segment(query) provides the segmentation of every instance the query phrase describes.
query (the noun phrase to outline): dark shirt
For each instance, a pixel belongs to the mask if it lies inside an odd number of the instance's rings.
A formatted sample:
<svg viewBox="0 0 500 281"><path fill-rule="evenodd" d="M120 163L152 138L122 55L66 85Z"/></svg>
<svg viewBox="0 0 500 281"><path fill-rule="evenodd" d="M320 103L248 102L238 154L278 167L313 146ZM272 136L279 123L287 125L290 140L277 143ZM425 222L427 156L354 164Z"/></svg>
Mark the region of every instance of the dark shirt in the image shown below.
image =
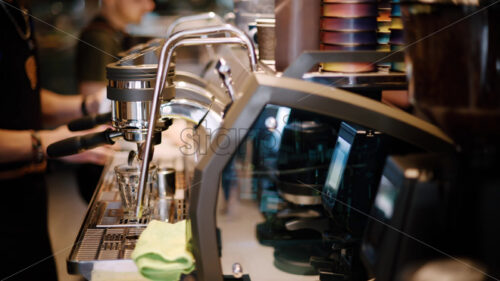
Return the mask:
<svg viewBox="0 0 500 281"><path fill-rule="evenodd" d="M91 81L97 81L106 82L106 65L118 60L117 54L127 49L129 35L113 28L103 16L98 16L91 21L81 34L77 49L77 59L76 63L77 71L77 78L78 82Z"/></svg>
<svg viewBox="0 0 500 281"><path fill-rule="evenodd" d="M2 85L0 89L1 100L0 105L0 129L19 130L37 130L41 129L41 114L40 93L39 72L36 44L33 32L29 38L23 39L21 36L27 33L27 23L31 26L30 29L33 30L33 25L31 20L26 21L22 14L10 4L7 3L0 7L0 85ZM0 164L0 171L15 169L28 165L29 163L24 162ZM5 9L9 11L8 15ZM12 3L16 4L17 0Z"/></svg>
<svg viewBox="0 0 500 281"><path fill-rule="evenodd" d="M29 174L21 177L0 180L0 213L5 214L14 214L8 224L0 227L0 252L5 259L0 269L0 279L17 280L57 280L54 260L51 256L51 251L47 227L47 219L46 196L43 174ZM40 92L38 61L36 54L36 47L34 38L32 21L25 19L19 10L11 6L20 7L17 1L0 3L0 92L1 96L0 107L0 128L14 130L41 129L41 115ZM5 168L10 169L20 163L9 163L0 166L0 171ZM27 31L27 25L31 26L31 35L24 40L23 36Z"/></svg>
<svg viewBox="0 0 500 281"><path fill-rule="evenodd" d="M3 8L0 8L0 86L1 97L0 108L0 128L17 130L36 129L41 129L40 89L40 85L38 79L39 75L38 62L35 39L32 31L29 40L23 40L16 30L16 27L5 12ZM4 3L4 7L10 11L10 14L17 22L18 27L24 32L26 32L26 24L20 12ZM28 24L32 25L31 20ZM32 82L34 86L32 89Z"/></svg>

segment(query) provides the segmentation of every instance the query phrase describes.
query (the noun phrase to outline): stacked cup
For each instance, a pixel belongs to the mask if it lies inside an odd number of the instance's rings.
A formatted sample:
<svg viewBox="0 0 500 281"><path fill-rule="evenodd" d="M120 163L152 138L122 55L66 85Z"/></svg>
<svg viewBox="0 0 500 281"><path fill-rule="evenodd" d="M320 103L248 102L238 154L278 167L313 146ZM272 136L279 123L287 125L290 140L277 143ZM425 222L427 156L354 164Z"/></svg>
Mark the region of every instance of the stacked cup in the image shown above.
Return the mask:
<svg viewBox="0 0 500 281"><path fill-rule="evenodd" d="M401 16L401 10L399 0L394 0L391 4L391 15L390 36L389 45L391 51L397 51L403 48L404 44L403 30L403 26ZM391 71L396 71L405 72L405 66L404 62L391 62Z"/></svg>
<svg viewBox="0 0 500 281"><path fill-rule="evenodd" d="M376 0L322 0L322 16L320 26L321 30L320 35L320 50L326 50L348 51L371 50L377 50L377 4ZM376 71L376 66L371 62L341 63L331 62L326 63L322 63L322 70L327 71L355 73Z"/></svg>
<svg viewBox="0 0 500 281"><path fill-rule="evenodd" d="M378 10L377 27L378 25L377 35L379 46L378 50L385 51L389 51L390 49L388 44L390 38L391 12L391 8L390 4L388 0L381 0L378 5Z"/></svg>
<svg viewBox="0 0 500 281"><path fill-rule="evenodd" d="M378 28L377 33L378 44L379 42L378 49L380 51L390 51L389 43L390 37L390 30L391 20L390 16L391 12L391 6L389 0L381 0L378 4L378 13L377 24ZM388 70L392 65L389 63L378 63L378 66Z"/></svg>

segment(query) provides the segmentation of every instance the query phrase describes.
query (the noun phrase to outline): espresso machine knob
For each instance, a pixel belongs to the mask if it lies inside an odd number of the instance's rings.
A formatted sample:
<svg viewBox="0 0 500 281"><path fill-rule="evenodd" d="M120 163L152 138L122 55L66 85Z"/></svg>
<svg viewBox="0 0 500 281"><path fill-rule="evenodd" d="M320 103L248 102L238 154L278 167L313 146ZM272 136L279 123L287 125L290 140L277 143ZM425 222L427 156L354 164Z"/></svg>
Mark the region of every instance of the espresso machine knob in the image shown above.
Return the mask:
<svg viewBox="0 0 500 281"><path fill-rule="evenodd" d="M240 263L237 262L232 265L232 272L234 277L238 279L242 278L243 276L243 269Z"/></svg>

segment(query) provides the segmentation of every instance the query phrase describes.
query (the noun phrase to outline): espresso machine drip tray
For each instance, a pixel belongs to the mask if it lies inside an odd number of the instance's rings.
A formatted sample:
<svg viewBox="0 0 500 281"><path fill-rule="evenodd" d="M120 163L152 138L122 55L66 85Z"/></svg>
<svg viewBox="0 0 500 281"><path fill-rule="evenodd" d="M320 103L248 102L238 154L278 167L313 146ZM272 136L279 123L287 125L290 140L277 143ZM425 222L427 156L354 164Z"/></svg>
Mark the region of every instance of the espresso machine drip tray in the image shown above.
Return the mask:
<svg viewBox="0 0 500 281"><path fill-rule="evenodd" d="M150 216L145 216L138 220L131 220L124 218L123 213L121 206L121 202L117 201L111 201L109 202L98 202L97 205L98 215L98 219L96 227L101 228L126 227L145 227L150 220Z"/></svg>
<svg viewBox="0 0 500 281"><path fill-rule="evenodd" d="M119 193L115 179L113 167L120 163L124 163L127 156L127 153L117 153L111 164L107 165L90 204L85 218L67 262L68 272L72 274L80 274L87 279L91 280L91 273L94 268L102 268L112 264L113 270L123 269L125 273L136 267L131 258L131 254L140 235L152 218L150 214L138 220L131 220L124 218ZM177 197L173 198L175 215L170 217L177 221L185 218L187 210L185 200L178 195L184 192L177 192ZM176 182L176 191L185 190L184 174L180 172L175 172Z"/></svg>
<svg viewBox="0 0 500 281"><path fill-rule="evenodd" d="M102 260L107 260L130 259L131 253L135 247L135 244L139 236L145 228L126 228L94 229L87 229L84 234L78 250L76 254L76 260L87 263Z"/></svg>

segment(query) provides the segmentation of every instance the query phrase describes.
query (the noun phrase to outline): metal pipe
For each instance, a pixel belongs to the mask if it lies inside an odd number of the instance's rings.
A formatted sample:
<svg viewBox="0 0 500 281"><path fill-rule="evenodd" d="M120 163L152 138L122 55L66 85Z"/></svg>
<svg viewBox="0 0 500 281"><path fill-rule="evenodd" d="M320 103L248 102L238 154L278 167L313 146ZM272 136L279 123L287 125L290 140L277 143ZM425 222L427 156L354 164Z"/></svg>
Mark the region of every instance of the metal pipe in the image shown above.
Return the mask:
<svg viewBox="0 0 500 281"><path fill-rule="evenodd" d="M186 16L178 18L168 27L166 38L169 38L174 32L176 28L177 27L182 24L188 22L193 21L217 19L218 23L216 24L224 24L225 21L219 16L213 12L207 12L209 13L205 13L199 14ZM215 53L212 47L210 46L206 46L206 49L208 53L211 58L215 57Z"/></svg>
<svg viewBox="0 0 500 281"><path fill-rule="evenodd" d="M186 16L178 18L168 27L166 35L166 38L169 38L174 32L176 27L184 23L192 21L217 19L221 22L219 23L224 23L224 20L219 16L213 12L207 12L209 13L205 13L199 14Z"/></svg>
<svg viewBox="0 0 500 281"><path fill-rule="evenodd" d="M169 42L173 42L178 40L182 38L199 36L220 34L224 33L228 33L235 37L240 39L243 43L247 50L250 63L250 67L251 71L256 72L257 68L258 61L256 53L255 48L252 41L247 34L235 27L229 24L225 24L221 25L202 28L190 29L177 32L173 34L167 41L164 46Z"/></svg>
<svg viewBox="0 0 500 281"><path fill-rule="evenodd" d="M143 155L150 155L153 134L156 123L156 118L159 114L159 106L158 106L160 95L165 86L167 69L170 65L175 49L182 46L188 46L212 44L236 44L248 46L248 42L253 48L253 45L246 35L236 38L232 37L228 38L224 37L220 38L185 38L198 35L213 34L223 32L229 30L233 31L237 30L236 34L241 34L239 30L229 25L225 25L218 27L211 27L194 30L187 30L176 33L170 37L162 48L160 58L158 65L158 71L156 76L156 80L148 125L148 129L144 148ZM150 158L145 156L142 161L137 200L138 200L136 212L138 217L142 217L142 204L141 204L144 188L145 188L149 165ZM252 56L249 56L252 70L255 70L257 61L253 64ZM171 99L174 97L166 97Z"/></svg>
<svg viewBox="0 0 500 281"><path fill-rule="evenodd" d="M208 135L212 138L220 127L223 119L223 112L218 112L209 106L200 103L192 100L175 98L168 102L161 104L160 109L161 117L164 118L181 119L189 121L193 123L197 126L203 127Z"/></svg>

